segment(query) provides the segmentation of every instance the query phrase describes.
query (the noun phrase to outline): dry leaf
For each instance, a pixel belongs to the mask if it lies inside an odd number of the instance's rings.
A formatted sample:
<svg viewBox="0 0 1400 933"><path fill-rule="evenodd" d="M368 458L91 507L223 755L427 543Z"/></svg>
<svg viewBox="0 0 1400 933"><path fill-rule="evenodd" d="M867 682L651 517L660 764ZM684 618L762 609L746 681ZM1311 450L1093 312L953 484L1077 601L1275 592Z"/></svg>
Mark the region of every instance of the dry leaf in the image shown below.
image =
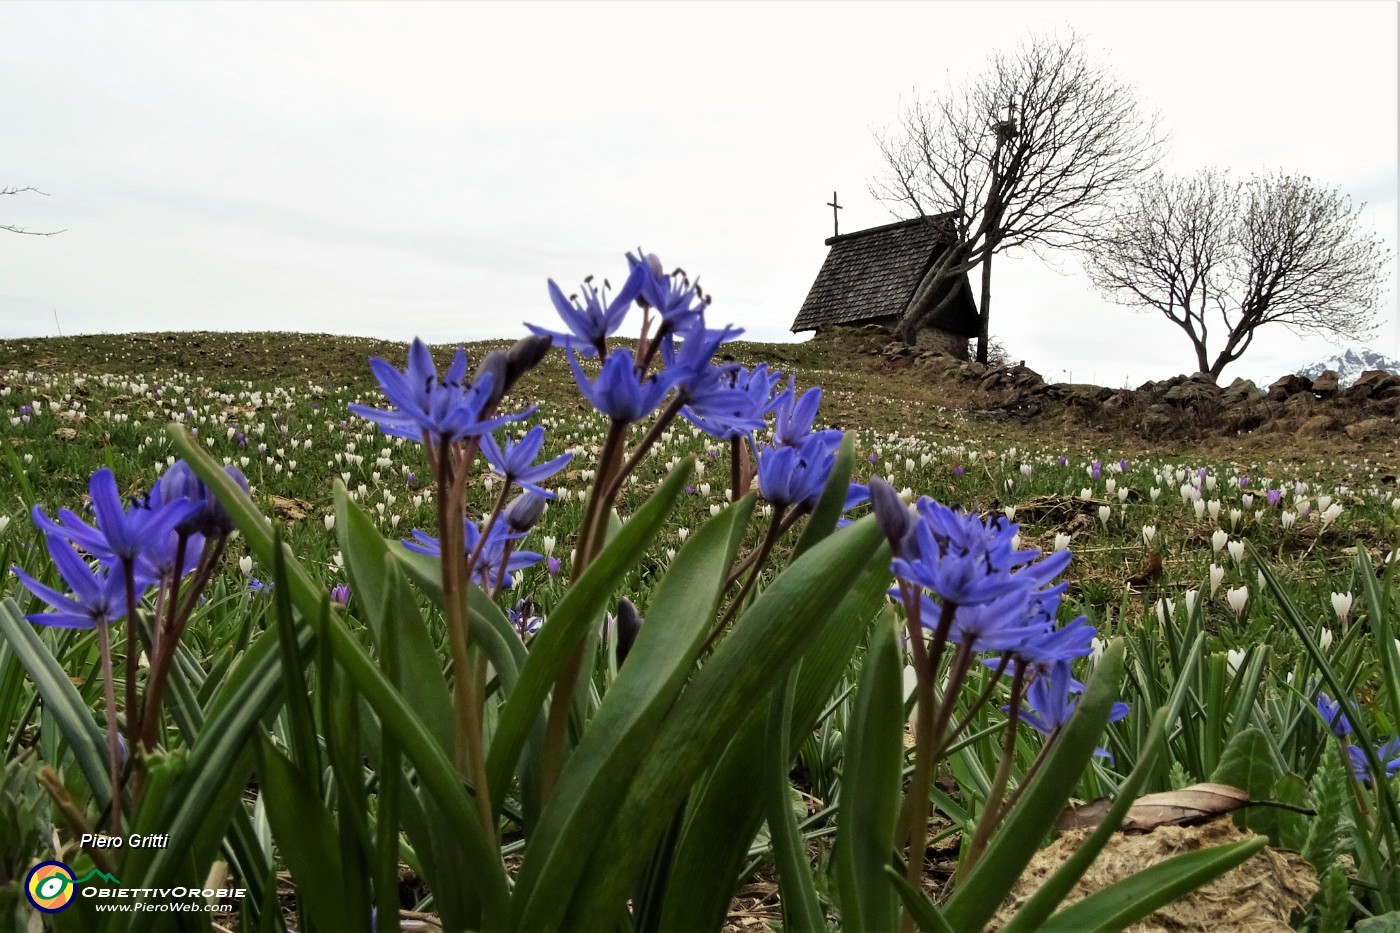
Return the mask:
<svg viewBox="0 0 1400 933"><path fill-rule="evenodd" d="M1161 826L1174 825L1183 826L1203 823L1253 803L1245 792L1232 786L1213 783L1200 783L1176 790L1142 796L1131 805L1120 828L1124 832L1149 832ZM1101 824L1113 804L1107 797L1082 806L1068 805L1057 821L1057 829L1062 832L1076 828L1091 828Z"/></svg>

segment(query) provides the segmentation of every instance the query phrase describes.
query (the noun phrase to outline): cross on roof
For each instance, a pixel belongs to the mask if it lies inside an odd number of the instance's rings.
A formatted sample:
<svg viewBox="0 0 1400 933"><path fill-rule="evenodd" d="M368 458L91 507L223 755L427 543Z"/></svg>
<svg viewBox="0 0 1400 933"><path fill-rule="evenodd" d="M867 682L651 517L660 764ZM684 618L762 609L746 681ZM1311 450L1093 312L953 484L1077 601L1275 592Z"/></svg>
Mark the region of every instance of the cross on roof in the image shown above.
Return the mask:
<svg viewBox="0 0 1400 933"><path fill-rule="evenodd" d="M839 222L837 213L842 207L838 202L836 191L833 191L833 198L832 202L828 202L827 206L833 207L833 225L834 229L833 236L839 236Z"/></svg>

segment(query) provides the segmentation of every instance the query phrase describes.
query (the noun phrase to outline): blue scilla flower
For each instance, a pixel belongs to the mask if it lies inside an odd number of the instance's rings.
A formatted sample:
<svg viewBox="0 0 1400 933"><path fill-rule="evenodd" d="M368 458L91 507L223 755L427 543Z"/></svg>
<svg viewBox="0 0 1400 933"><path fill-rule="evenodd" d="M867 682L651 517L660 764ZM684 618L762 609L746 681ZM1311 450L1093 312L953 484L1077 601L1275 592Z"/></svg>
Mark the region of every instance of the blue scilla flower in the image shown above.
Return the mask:
<svg viewBox="0 0 1400 933"><path fill-rule="evenodd" d="M776 373L770 374L766 364L760 364L752 370L735 364L717 366L711 365L701 377L707 380L699 393L695 391L696 381L688 382L682 391L689 391L688 403L681 411L682 416L706 434L722 441L749 436L764 425L764 417L773 405L772 390L781 376Z"/></svg>
<svg viewBox="0 0 1400 933"><path fill-rule="evenodd" d="M639 250L638 255L626 254L633 275L643 273L638 303L655 310L662 320L661 335L687 326L692 319L703 311L705 301L698 288L698 281L693 285L679 268L669 275L664 274L661 262L654 254L644 254Z"/></svg>
<svg viewBox="0 0 1400 933"><path fill-rule="evenodd" d="M1064 570L1071 558L1069 550L1058 551L1036 562L1041 552L1032 549L1020 550L1013 546L1019 527L997 516L985 521L978 516L955 511L924 496L916 505L918 517L912 533L899 542L900 555L891 563L895 577L937 594L943 601L960 605L992 601L1013 592L1028 594L1047 585Z"/></svg>
<svg viewBox="0 0 1400 933"><path fill-rule="evenodd" d="M572 458L572 454L566 453L541 464L532 464L542 447L545 434L543 426L537 425L529 430L519 441L508 441L499 446L492 434L482 434L480 441L481 452L494 472L501 476L509 483L514 483L524 490L546 499L554 499L556 494L543 489L535 484L559 472Z"/></svg>
<svg viewBox="0 0 1400 933"><path fill-rule="evenodd" d="M512 550L506 557L506 545L522 537L522 533L510 532L504 523L497 523L492 528L473 569L473 580L484 589L490 590L496 587L498 577L505 588L513 588L515 580L512 572L531 566L544 558L535 552ZM412 533L412 539L401 539L406 548L417 553L441 557L440 539L415 529ZM468 556L475 552L482 533L476 524L468 519L464 524L465 549Z"/></svg>
<svg viewBox="0 0 1400 933"><path fill-rule="evenodd" d="M1054 664L1048 676L1037 677L1026 690L1026 702L1030 709L1022 708L1020 712L1021 719L1034 730L1048 737L1053 736L1070 718L1077 705L1077 699L1071 699L1071 694L1082 690L1083 686L1071 676L1069 663L1065 661ZM1115 722L1124 718L1129 712L1129 705L1119 702L1113 704L1108 721ZM1111 755L1103 748L1095 748L1094 755L1112 759Z"/></svg>
<svg viewBox="0 0 1400 933"><path fill-rule="evenodd" d="M1022 591L1014 590L999 598L988 602L956 604L950 628L947 636L949 641L962 645L975 652L1002 652L1013 651L1027 641L1042 634L1044 630L1043 623L1027 614L1027 599ZM932 631L936 630L945 605L934 602L929 596L921 594L919 598L922 605L921 616L922 626Z"/></svg>
<svg viewBox="0 0 1400 933"><path fill-rule="evenodd" d="M370 367L392 408L385 410L352 403L348 407L355 414L377 423L385 434L416 440L426 439L435 446L490 432L503 425L526 417L534 408L512 415L483 418L484 409L492 397L494 378L488 371L473 383L465 382L467 363L465 351L459 347L446 373L440 377L426 345L416 337L409 350L407 369L403 373L379 357L371 358Z"/></svg>
<svg viewBox="0 0 1400 933"><path fill-rule="evenodd" d="M177 532L186 534L197 533L203 536L211 537L229 534L233 528L232 518L219 500L197 476L185 460L178 460L162 475L153 492L158 493L163 501L183 498L199 503L201 507L198 513L176 527ZM227 465L223 471L247 494L250 489L248 480L237 466Z"/></svg>
<svg viewBox="0 0 1400 933"><path fill-rule="evenodd" d="M821 387L813 387L797 396L794 382L790 377L788 388L775 399L773 409L775 413L774 443L781 446L800 444L812 431L822 393Z"/></svg>
<svg viewBox="0 0 1400 933"><path fill-rule="evenodd" d="M112 470L104 468L95 472L90 479L89 492L96 521L95 527L87 524L70 510L61 508L57 522L47 516L37 504L31 512L35 525L46 533L68 540L113 569L131 569L139 581L154 582L161 573L142 551L162 547L176 527L190 519L202 509L201 504L184 498L162 500L159 487L148 496L132 500L127 508L123 506Z"/></svg>
<svg viewBox="0 0 1400 933"><path fill-rule="evenodd" d="M620 348L609 354L604 361L596 379L590 380L581 369L572 350L568 351L569 362L580 390L593 407L618 423L630 423L640 420L654 411L671 388L676 378L675 374L664 370L659 374L643 376L638 373L632 351L626 348Z"/></svg>
<svg viewBox="0 0 1400 933"><path fill-rule="evenodd" d="M641 293L651 274L644 264L634 265L621 290L610 300L587 280L582 287L582 301L576 296L567 297L553 280L549 280L548 287L551 300L569 332L552 331L527 322L526 326L533 334L550 337L555 346L582 353L586 356L607 356L606 340L620 327L631 304Z"/></svg>
<svg viewBox="0 0 1400 933"><path fill-rule="evenodd" d="M1324 692L1320 692L1316 700L1316 709L1335 736L1344 737L1350 735L1352 731L1352 726L1342 709L1340 701L1334 701Z"/></svg>
<svg viewBox="0 0 1400 933"><path fill-rule="evenodd" d="M30 592L57 611L26 615L31 622L63 628L89 628L121 619L126 613L125 575L99 562L96 568L90 567L67 540L50 532L46 537L48 549L60 576L73 593L66 594L40 583L16 566L10 568Z"/></svg>
<svg viewBox="0 0 1400 933"><path fill-rule="evenodd" d="M772 446L761 449L757 454L759 487L764 497L775 506L793 507L808 511L814 508L822 493L835 459L835 452L840 439L839 432L834 444L831 438L812 434L800 446Z"/></svg>
<svg viewBox="0 0 1400 933"><path fill-rule="evenodd" d="M1400 771L1400 738L1395 738L1379 747L1376 751L1377 758L1382 766L1387 780ZM1348 745L1346 749L1349 763L1356 779L1363 782L1370 782L1372 775L1364 750L1360 746Z"/></svg>

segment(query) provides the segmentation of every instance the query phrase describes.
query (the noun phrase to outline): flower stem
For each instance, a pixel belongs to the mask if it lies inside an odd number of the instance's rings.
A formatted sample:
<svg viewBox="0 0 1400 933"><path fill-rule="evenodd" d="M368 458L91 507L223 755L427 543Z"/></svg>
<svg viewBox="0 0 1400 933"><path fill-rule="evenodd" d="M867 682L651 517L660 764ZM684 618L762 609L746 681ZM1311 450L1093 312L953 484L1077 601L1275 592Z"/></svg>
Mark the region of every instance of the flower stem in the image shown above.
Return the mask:
<svg viewBox="0 0 1400 933"><path fill-rule="evenodd" d="M104 682L104 695L108 732L108 746L111 783L111 796L110 809L113 835L119 836L121 832L121 759L118 735L115 692L113 678L114 674L108 625L105 621L99 621L96 625L100 658Z"/></svg>
<svg viewBox="0 0 1400 933"><path fill-rule="evenodd" d="M483 829L489 840L495 838L495 819L485 772L482 744L481 715L469 649L466 561L464 531L464 509L460 486L455 482L451 444L443 438L438 451L438 494L436 498L440 538L440 559L443 584L443 605L453 657L454 673L453 701L455 722L454 762L460 774L470 778L475 786L475 797Z"/></svg>
<svg viewBox="0 0 1400 933"><path fill-rule="evenodd" d="M985 809L975 831L973 838L959 871L961 877L966 877L981 856L986 847L993 827L999 824L1006 809L1003 800L1016 750L1016 731L1024 681L1024 666L1018 663L1013 674L1009 712L1001 759L987 798Z"/></svg>

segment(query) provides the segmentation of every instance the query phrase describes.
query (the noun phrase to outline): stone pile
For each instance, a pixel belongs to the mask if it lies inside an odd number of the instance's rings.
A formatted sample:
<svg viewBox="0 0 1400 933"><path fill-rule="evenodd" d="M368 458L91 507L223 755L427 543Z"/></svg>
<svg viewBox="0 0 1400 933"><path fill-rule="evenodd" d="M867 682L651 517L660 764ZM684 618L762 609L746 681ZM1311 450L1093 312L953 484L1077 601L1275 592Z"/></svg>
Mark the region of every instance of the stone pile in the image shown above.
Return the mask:
<svg viewBox="0 0 1400 933"><path fill-rule="evenodd" d="M1261 431L1309 437L1337 434L1356 440L1400 435L1400 376L1380 370L1366 371L1348 388L1340 388L1336 371L1325 371L1314 379L1292 374L1282 376L1263 390L1250 380L1238 378L1223 388L1201 373L1146 383L1134 389L1114 389L1086 384L1049 383L1023 364L992 366L959 360L946 354L889 340L889 336L874 329L857 337L856 351L875 356L891 367L916 369L934 382L956 382L972 392L984 417L1032 419L1056 410L1091 423L1109 423L1129 427L1147 439L1240 434Z"/></svg>

